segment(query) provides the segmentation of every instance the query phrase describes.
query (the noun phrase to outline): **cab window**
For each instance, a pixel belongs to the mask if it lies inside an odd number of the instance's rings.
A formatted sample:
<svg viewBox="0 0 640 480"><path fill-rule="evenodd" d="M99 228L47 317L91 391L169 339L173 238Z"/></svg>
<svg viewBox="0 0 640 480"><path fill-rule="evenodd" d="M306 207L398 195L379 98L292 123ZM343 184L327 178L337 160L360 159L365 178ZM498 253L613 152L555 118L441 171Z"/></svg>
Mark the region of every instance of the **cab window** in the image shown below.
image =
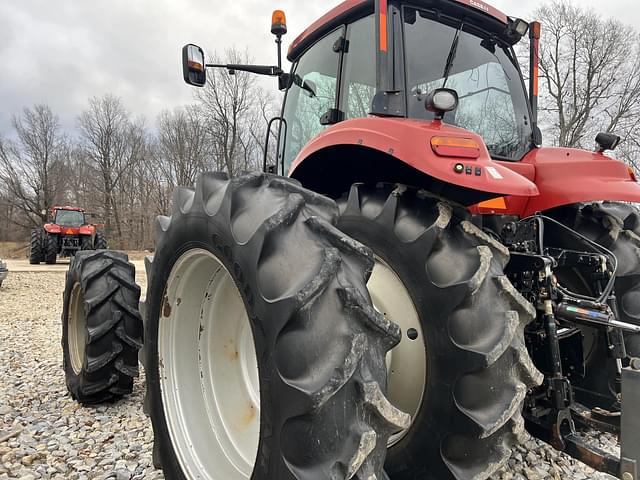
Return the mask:
<svg viewBox="0 0 640 480"><path fill-rule="evenodd" d="M283 115L287 123L286 134L284 145L284 173L289 170L292 162L305 145L325 128L321 123L322 116L336 107L337 83L341 52L334 52L334 45L342 36L345 29L341 28L324 37L303 54L296 66L294 72L296 80L288 91L285 101L284 111Z"/></svg>
<svg viewBox="0 0 640 480"><path fill-rule="evenodd" d="M342 97L340 109L344 111L345 119L360 118L365 117L372 111L372 101L376 91L376 66L375 61L376 55L375 44L372 40L375 36L375 18L372 14L349 25L347 36L349 43L348 53L344 56Z"/></svg>
<svg viewBox="0 0 640 480"><path fill-rule="evenodd" d="M532 133L528 107L517 65L511 49L495 40L488 34L471 25L458 21L450 21L433 11L405 7L404 12L404 28L407 71L408 113L411 118L430 120L435 115L424 108L425 97L430 92L445 85L444 71L457 31L461 29L457 48L445 86L456 90L461 100L456 111L447 113L445 121L476 133L482 137L493 158L504 160L519 160L530 150Z"/></svg>
<svg viewBox="0 0 640 480"><path fill-rule="evenodd" d="M63 210L56 210L55 218L54 222L58 225L68 227L78 227L84 225L85 222L83 213L79 211Z"/></svg>

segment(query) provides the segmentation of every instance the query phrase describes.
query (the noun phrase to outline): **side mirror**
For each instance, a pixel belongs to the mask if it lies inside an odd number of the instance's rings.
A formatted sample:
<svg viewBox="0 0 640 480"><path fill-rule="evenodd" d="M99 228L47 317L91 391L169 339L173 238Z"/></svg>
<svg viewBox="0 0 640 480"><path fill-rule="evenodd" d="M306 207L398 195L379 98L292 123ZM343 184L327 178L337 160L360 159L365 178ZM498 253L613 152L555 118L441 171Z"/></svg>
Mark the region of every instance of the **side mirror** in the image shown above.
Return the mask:
<svg viewBox="0 0 640 480"><path fill-rule="evenodd" d="M204 51L199 46L192 44L188 44L183 47L182 52L183 74L184 80L187 84L199 87L203 87L206 83L206 68Z"/></svg>
<svg viewBox="0 0 640 480"><path fill-rule="evenodd" d="M597 152L601 153L607 150L614 150L619 144L622 138L614 134L602 132L596 136L596 142L598 146Z"/></svg>
<svg viewBox="0 0 640 480"><path fill-rule="evenodd" d="M446 88L439 88L429 93L425 101L425 107L427 110L436 114L436 118L441 120L446 112L454 111L458 106L459 101L457 92L455 90Z"/></svg>

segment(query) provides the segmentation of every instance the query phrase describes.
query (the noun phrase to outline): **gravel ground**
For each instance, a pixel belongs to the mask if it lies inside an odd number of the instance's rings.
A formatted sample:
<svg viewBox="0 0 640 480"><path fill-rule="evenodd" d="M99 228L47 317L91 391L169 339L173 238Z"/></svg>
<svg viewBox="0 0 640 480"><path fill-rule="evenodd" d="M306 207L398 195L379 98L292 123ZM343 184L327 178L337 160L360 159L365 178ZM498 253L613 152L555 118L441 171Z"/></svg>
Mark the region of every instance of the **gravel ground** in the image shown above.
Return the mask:
<svg viewBox="0 0 640 480"><path fill-rule="evenodd" d="M153 438L150 423L142 411L144 375L137 382L132 396L120 402L95 408L86 408L78 405L67 395L62 367L60 314L62 307L61 297L64 286L64 274L60 272L35 273L13 272L0 290L0 438L12 437L0 442L0 480L11 479L33 480L38 479L113 479L121 480L140 479L158 480L163 478L162 473L153 468L151 456ZM600 474L539 442L531 440L515 450L506 469L494 476L494 480L592 479L603 480L614 478ZM615 437L597 434L591 436L602 448L616 453Z"/></svg>

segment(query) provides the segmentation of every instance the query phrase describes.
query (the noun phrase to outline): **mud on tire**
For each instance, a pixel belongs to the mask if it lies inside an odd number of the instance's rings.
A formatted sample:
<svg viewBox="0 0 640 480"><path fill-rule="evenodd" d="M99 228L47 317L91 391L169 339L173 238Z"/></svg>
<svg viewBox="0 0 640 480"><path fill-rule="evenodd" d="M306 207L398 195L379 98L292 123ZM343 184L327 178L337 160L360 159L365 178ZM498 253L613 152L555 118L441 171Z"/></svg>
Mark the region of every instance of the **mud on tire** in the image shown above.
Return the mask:
<svg viewBox="0 0 640 480"><path fill-rule="evenodd" d="M370 247L378 258L393 269L406 288L418 314L424 336L415 340L425 343L427 360L426 381L421 403L417 403L418 412L406 435L390 447L385 468L392 480L486 479L504 465L509 457L511 445L525 436L521 408L527 389L542 382L542 377L532 364L524 344L524 326L533 319L535 309L514 289L502 271L510 256L506 248L490 238L467 220L465 212L416 190L388 185L369 186L355 185L339 202L341 214L338 225L341 230ZM412 342L404 334L402 342ZM388 393L394 401L394 389Z"/></svg>
<svg viewBox="0 0 640 480"><path fill-rule="evenodd" d="M66 279L62 320L63 330L62 336L63 362L67 387L72 397L83 404L93 404L119 398L131 392L134 379L138 374L138 351L142 345L143 324L137 309L141 290L135 283L135 269L125 253L113 251L79 251L72 259Z"/></svg>
<svg viewBox="0 0 640 480"><path fill-rule="evenodd" d="M371 252L333 227L338 214L335 202L304 189L292 180L264 174L246 174L229 180L225 174L208 173L200 177L195 188L179 188L174 192L172 217L158 217L156 254L149 266L145 355L147 386L146 408L152 419L155 440L154 460L161 465L167 479L195 478L199 472L186 473L187 458L200 458L198 447L189 437L188 448L180 452L182 437L174 433L177 423L170 425L167 410L170 401L162 391L163 379L173 374L166 358L158 359L163 347L158 333L192 303L187 297L175 298L166 290L180 273L178 265L197 249L223 266L237 290L249 321L259 372L260 401L257 458L250 478L267 480L364 479L381 478L388 435L407 424L409 417L393 408L385 398L385 353L399 341L399 329L372 309L365 284L373 264ZM205 445L202 455L207 457L205 470L211 478L232 478L224 473L228 459L216 460L219 446ZM198 417L208 436L211 419ZM200 319L200 335L207 335L207 329ZM188 388L178 383L175 391ZM198 340L194 338L193 349L198 349ZM216 273L210 271L210 285Z"/></svg>

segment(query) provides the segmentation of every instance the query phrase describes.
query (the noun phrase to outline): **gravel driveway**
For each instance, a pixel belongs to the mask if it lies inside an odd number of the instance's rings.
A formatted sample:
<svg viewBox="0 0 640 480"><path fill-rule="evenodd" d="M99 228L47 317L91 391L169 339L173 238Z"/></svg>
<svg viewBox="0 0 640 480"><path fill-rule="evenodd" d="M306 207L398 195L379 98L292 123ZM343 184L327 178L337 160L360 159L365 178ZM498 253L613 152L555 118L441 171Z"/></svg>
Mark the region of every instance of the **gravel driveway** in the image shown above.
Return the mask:
<svg viewBox="0 0 640 480"><path fill-rule="evenodd" d="M63 271L13 272L0 290L0 479L119 479L162 479L163 475L151 466L152 434L150 423L142 411L144 375L137 381L132 397L119 402L95 408L86 408L78 405L67 395L61 363L62 356L60 344L61 332L60 320L64 282ZM493 478L502 480L583 479L613 479L598 473L536 441L532 440L515 450L507 469ZM604 448L615 451L615 441L609 436L597 435L593 438ZM139 281L144 282L143 270L139 268Z"/></svg>

